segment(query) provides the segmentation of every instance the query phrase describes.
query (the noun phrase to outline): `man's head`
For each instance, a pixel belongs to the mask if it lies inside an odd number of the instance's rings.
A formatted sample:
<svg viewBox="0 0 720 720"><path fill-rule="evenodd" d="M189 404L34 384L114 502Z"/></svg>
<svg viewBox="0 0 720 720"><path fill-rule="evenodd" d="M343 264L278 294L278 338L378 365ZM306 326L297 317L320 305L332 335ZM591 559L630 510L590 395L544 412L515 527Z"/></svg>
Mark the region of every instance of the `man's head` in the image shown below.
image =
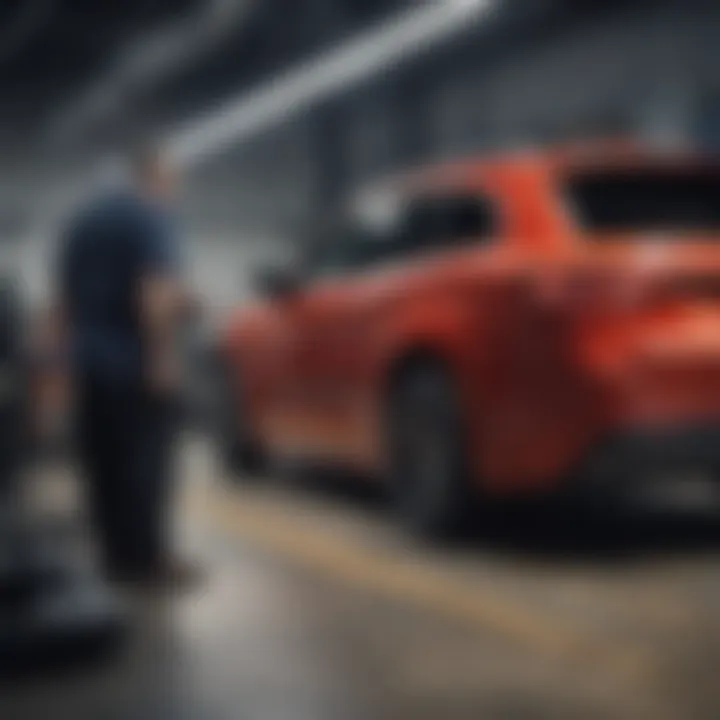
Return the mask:
<svg viewBox="0 0 720 720"><path fill-rule="evenodd" d="M165 201L171 199L176 192L179 179L179 172L167 155L158 145L146 143L134 146L128 154L128 163L132 182L143 194L156 199Z"/></svg>

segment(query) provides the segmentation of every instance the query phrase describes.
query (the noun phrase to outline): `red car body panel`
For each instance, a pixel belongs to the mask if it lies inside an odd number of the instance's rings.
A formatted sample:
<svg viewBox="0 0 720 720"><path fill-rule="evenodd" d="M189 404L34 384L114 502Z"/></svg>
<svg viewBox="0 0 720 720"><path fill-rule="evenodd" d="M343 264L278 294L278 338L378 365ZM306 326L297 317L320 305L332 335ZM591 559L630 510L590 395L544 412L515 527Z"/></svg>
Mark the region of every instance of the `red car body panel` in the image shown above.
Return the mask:
<svg viewBox="0 0 720 720"><path fill-rule="evenodd" d="M422 353L442 361L454 379L462 404L472 465L478 483L493 491L508 494L555 487L605 435L623 427L686 423L720 416L720 248L717 237L700 234L678 244L618 236L604 243L578 230L558 190L558 178L572 169L675 162L624 149L598 152L568 151L453 164L411 175L387 185L404 193L481 190L499 204L500 222L495 242L441 251L348 276L324 279L286 298L263 302L238 312L222 340L227 356L242 379L250 421L265 445L278 452L300 453L354 465L365 470L382 471L385 463L385 425L389 388L395 371L406 359ZM695 162L684 157L683 167Z"/></svg>

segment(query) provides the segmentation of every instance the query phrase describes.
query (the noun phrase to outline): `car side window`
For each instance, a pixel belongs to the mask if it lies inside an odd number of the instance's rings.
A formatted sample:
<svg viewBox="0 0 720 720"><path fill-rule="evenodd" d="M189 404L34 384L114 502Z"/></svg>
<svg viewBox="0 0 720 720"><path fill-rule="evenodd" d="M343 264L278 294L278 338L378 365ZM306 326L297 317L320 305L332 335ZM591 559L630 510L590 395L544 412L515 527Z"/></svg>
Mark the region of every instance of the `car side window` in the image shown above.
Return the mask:
<svg viewBox="0 0 720 720"><path fill-rule="evenodd" d="M330 225L317 233L305 258L305 275L311 280L343 274L382 264L420 253L493 240L496 230L496 210L488 199L474 195L443 195L412 198L400 208L395 216L385 224L365 222L362 217L346 217L341 222Z"/></svg>

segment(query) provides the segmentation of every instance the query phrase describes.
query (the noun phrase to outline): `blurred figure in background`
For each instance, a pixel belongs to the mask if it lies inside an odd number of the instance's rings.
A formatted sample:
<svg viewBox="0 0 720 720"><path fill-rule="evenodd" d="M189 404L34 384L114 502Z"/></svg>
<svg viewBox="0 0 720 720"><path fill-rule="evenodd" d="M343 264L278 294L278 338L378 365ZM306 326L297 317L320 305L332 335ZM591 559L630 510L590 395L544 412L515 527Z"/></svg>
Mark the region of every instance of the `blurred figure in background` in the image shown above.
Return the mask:
<svg viewBox="0 0 720 720"><path fill-rule="evenodd" d="M181 279L179 256L171 208L178 178L175 170L157 147L145 145L129 153L130 185L95 199L78 213L62 241L58 271L59 300L73 369L81 462L86 479L92 515L108 576L119 581L166 584L184 583L192 578L192 569L174 557L169 549L173 443L181 376L181 362L177 337L190 297Z"/></svg>
<svg viewBox="0 0 720 720"><path fill-rule="evenodd" d="M67 413L70 406L70 388L63 358L63 328L56 315L55 309L44 307L31 311L27 344L27 351L31 366L31 395L30 434L40 443L35 449L42 452L59 449L67 444L63 442L67 439Z"/></svg>

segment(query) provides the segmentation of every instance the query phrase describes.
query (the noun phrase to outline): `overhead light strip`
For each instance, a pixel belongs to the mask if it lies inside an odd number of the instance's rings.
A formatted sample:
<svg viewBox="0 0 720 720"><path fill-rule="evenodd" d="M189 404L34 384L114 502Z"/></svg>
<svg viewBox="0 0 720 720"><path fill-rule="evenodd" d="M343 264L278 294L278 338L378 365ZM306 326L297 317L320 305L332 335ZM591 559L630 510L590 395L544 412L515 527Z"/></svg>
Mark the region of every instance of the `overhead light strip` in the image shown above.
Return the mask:
<svg viewBox="0 0 720 720"><path fill-rule="evenodd" d="M445 0L408 11L347 43L291 71L189 123L170 137L167 148L180 165L190 166L227 147L241 142L323 99L350 88L437 44L485 16L495 4L492 0Z"/></svg>

